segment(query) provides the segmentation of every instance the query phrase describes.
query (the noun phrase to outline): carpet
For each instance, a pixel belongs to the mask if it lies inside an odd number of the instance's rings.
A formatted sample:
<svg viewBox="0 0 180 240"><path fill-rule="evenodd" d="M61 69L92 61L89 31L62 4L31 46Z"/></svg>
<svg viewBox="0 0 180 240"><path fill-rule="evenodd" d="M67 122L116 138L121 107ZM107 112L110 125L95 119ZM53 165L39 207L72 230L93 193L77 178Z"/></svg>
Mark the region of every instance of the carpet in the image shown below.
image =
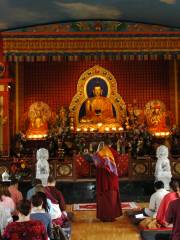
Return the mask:
<svg viewBox="0 0 180 240"><path fill-rule="evenodd" d="M73 206L73 210L76 211L89 211L87 210L91 211L89 210L93 211L94 210L95 212L96 208L96 203L81 203L77 204L74 204ZM122 202L121 204L122 210L127 210L138 209L141 207L135 202Z"/></svg>

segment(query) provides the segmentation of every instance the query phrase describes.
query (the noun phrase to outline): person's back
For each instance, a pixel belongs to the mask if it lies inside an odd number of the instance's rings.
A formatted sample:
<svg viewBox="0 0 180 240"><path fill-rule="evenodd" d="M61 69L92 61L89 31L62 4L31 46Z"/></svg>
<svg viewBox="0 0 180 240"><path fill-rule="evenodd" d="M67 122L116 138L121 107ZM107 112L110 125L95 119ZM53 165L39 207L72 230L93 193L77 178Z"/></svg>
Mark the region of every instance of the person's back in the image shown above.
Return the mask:
<svg viewBox="0 0 180 240"><path fill-rule="evenodd" d="M34 180L33 178L32 184L32 188L30 188L27 192L26 198L29 200L31 199L34 194L35 196L36 190L36 186L43 183L42 182L40 179L35 178Z"/></svg>
<svg viewBox="0 0 180 240"><path fill-rule="evenodd" d="M152 196L154 197L155 201L155 212L157 212L159 208L160 204L162 200L165 196L166 195L169 193L167 190L163 189L160 189L156 191ZM151 206L152 205L148 206L151 207Z"/></svg>
<svg viewBox="0 0 180 240"><path fill-rule="evenodd" d="M0 184L0 203L2 207L3 205L4 209L9 209L11 213L15 210L15 204L12 198L11 197L10 193L8 189L8 186L6 185Z"/></svg>
<svg viewBox="0 0 180 240"><path fill-rule="evenodd" d="M5 209L0 203L0 233L2 233L4 229L8 224L9 223L13 221L10 211L11 210Z"/></svg>
<svg viewBox="0 0 180 240"><path fill-rule="evenodd" d="M162 200L163 199L165 195L169 193L168 191L164 189L164 183L161 181L157 181L154 183L154 187L155 191L151 196L149 204L149 208L145 208L144 211L145 211L145 215L152 217L154 217L155 218L160 205Z"/></svg>
<svg viewBox="0 0 180 240"><path fill-rule="evenodd" d="M173 224L173 229L172 240L179 240L180 238L180 200L179 198L170 203L166 213L166 219L167 223L172 224Z"/></svg>
<svg viewBox="0 0 180 240"><path fill-rule="evenodd" d="M158 210L156 218L159 223L163 225L166 225L165 216L167 210L170 203L171 202L175 200L179 197L179 182L175 180L171 180L170 185L170 189L171 187L172 192L170 192L166 195L165 196L161 202L161 203Z"/></svg>
<svg viewBox="0 0 180 240"><path fill-rule="evenodd" d="M51 218L49 214L50 213L44 212L32 212L30 215L31 220L38 220L42 222L46 228L47 230L48 235L49 235L48 230L50 229L51 225Z"/></svg>
<svg viewBox="0 0 180 240"><path fill-rule="evenodd" d="M10 240L26 240L24 239L31 240L47 240L45 227L40 221L34 220L29 220L31 221L23 222L15 222L9 223L5 230L3 234L3 239Z"/></svg>
<svg viewBox="0 0 180 240"><path fill-rule="evenodd" d="M49 186L45 187L45 192L48 198L54 203L56 202L53 200L57 200L55 201L59 204L61 211L65 211L66 207L63 195L62 194L55 186Z"/></svg>
<svg viewBox="0 0 180 240"><path fill-rule="evenodd" d="M61 191L58 190L55 185L56 185L56 182L54 178L55 177L49 176L48 181L48 185L49 186L45 187L45 193L48 198L53 202L51 203L58 203L61 211L65 211L66 207L64 198L61 192Z"/></svg>
<svg viewBox="0 0 180 240"><path fill-rule="evenodd" d="M63 195L62 194L55 186L56 185L56 181L54 177L53 176L49 176L48 179L48 185L49 186L45 187L45 193L48 199L51 200L51 204L50 213L52 212L56 212L53 210L54 206L56 210L57 207L59 211L60 209L60 213L59 217L56 218L51 215L52 219L53 219L53 223L56 224L63 226L63 225L68 223L68 219L67 212L65 210L66 207Z"/></svg>
<svg viewBox="0 0 180 240"><path fill-rule="evenodd" d="M48 236L51 237L51 233L52 223L50 215L47 211L46 213L45 210L43 207L43 201L42 197L38 194L37 194L33 196L31 201L32 207L30 217L31 220L38 220L42 222L46 228Z"/></svg>
<svg viewBox="0 0 180 240"><path fill-rule="evenodd" d="M18 216L19 218L17 222L15 222L9 223L5 229L2 238L8 240L46 240L48 239L46 230L44 224L43 225L40 221L34 220L30 220L30 215L31 205L30 201L26 200L22 200L17 204Z"/></svg>
<svg viewBox="0 0 180 240"><path fill-rule="evenodd" d="M16 204L21 200L23 199L22 193L18 190L18 181L17 179L13 179L11 182L11 184L8 188L9 191L12 199L13 199L14 203Z"/></svg>

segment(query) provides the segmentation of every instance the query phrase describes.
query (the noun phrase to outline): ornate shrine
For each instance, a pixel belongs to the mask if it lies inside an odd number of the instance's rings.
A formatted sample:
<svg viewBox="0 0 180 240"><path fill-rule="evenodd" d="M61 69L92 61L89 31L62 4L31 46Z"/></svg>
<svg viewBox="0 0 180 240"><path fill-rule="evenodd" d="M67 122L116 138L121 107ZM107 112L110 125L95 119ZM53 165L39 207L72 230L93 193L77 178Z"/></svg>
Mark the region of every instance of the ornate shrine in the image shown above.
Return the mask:
<svg viewBox="0 0 180 240"><path fill-rule="evenodd" d="M171 150L174 175L179 175L178 161L180 153L179 146L179 95L180 97L178 82L179 76L180 60L180 33L166 28L161 29L153 27L145 31L146 28L141 26L142 31L131 24L126 30L102 31L102 28L95 29L91 32L82 32L63 27L59 32L45 31L39 31L37 26L33 29L29 28L24 32L6 32L1 35L1 63L5 62L10 70L2 74L0 81L0 148L2 159L12 161L12 157L30 159L35 157L35 152L39 146L45 146L49 149L52 163L52 169L58 178L63 177L73 179L80 177L93 177L94 171L92 163L88 162L86 153L93 153L99 140L108 141L118 153L122 164L127 163L124 167L125 171L120 176L131 178L153 177L154 155L154 149L158 143L167 140ZM64 29L69 29L66 33L63 33ZM82 165L85 172L80 171ZM58 172L65 172L64 176Z"/></svg>

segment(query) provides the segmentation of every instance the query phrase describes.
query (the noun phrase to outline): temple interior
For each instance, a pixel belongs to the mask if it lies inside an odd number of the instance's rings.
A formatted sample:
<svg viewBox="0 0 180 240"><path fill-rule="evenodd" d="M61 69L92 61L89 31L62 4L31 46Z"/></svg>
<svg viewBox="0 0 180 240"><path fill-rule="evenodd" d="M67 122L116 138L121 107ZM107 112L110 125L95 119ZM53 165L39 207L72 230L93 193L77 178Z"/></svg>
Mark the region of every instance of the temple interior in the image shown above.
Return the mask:
<svg viewBox="0 0 180 240"><path fill-rule="evenodd" d="M98 222L94 209L81 211L74 208L76 204L91 204L96 202L97 183L96 179L97 171L93 157L98 150L101 143L107 145L112 151L116 164L121 202L126 203L135 202L143 207L147 206L151 195L154 191L155 171L157 159L156 151L159 146L164 145L168 148L171 173L173 178L180 179L180 29L180 23L171 21L167 24L163 18L156 21L156 17L149 22L146 18L135 18L133 13L130 20L113 19L97 17L90 19L73 18L73 14L57 21L51 16L52 20L36 22L23 22L19 23L14 20L4 27L0 20L0 175L7 173L9 179L16 178L19 182L19 188L25 197L27 192L32 186L32 180L37 177L37 149L44 148L48 150L49 175L55 176L57 188L62 192L69 210L74 214L72 225L72 240L88 240L105 239L103 231L107 234L106 239L140 239L139 230L129 219L125 214L114 223L108 223ZM159 1L166 5L180 7L176 1ZM74 1L75 11L82 7L80 2ZM154 234L151 238L141 237L145 240L156 239ZM3 176L1 184L10 185L9 181L3 181Z"/></svg>

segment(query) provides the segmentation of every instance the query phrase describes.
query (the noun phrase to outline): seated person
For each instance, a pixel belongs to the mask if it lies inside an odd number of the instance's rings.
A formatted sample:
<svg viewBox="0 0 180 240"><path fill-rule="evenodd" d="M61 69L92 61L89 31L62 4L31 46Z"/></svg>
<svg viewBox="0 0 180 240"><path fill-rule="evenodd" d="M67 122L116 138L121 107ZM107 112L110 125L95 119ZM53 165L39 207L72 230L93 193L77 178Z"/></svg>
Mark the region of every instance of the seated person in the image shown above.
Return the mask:
<svg viewBox="0 0 180 240"><path fill-rule="evenodd" d="M39 221L35 220L31 220L30 217L31 206L31 202L27 200L23 200L18 203L17 207L19 220L16 222L9 223L6 227L2 236L4 240L5 239L14 240L12 239L20 240L25 239L32 240L36 239L41 240L47 240L48 238L46 230L44 224L43 224Z"/></svg>
<svg viewBox="0 0 180 240"><path fill-rule="evenodd" d="M152 194L150 200L149 204L149 208L145 208L144 211L144 215L151 217L156 218L156 215L161 202L165 195L169 193L168 191L164 189L164 183L161 181L156 181L154 184L155 193Z"/></svg>
<svg viewBox="0 0 180 240"><path fill-rule="evenodd" d="M0 205L12 213L14 212L15 208L15 204L12 198L11 197L10 193L8 189L8 186L6 185L0 184Z"/></svg>
<svg viewBox="0 0 180 240"><path fill-rule="evenodd" d="M167 223L165 218L166 212L170 203L171 202L177 199L178 198L180 198L180 189L179 182L176 180L172 179L170 183L170 192L164 196L164 197L161 202L161 203L157 212L156 220L157 218L157 220L162 226L169 227Z"/></svg>
<svg viewBox="0 0 180 240"><path fill-rule="evenodd" d="M14 203L16 204L21 200L23 199L22 193L18 190L19 183L17 179L12 179L9 187L8 188L9 191L12 199L13 199Z"/></svg>
<svg viewBox="0 0 180 240"><path fill-rule="evenodd" d="M3 234L3 232L5 228L8 224L9 223L13 221L11 214L9 210L5 208L0 204L0 236L2 232Z"/></svg>
<svg viewBox="0 0 180 240"><path fill-rule="evenodd" d="M32 180L32 188L30 188L27 192L27 196L26 197L29 201L31 199L34 194L35 196L36 190L36 186L38 185L42 185L42 181L39 179L36 178Z"/></svg>
<svg viewBox="0 0 180 240"><path fill-rule="evenodd" d="M54 201L53 203L49 198L48 198L44 192L44 186L42 190L42 188L40 189L39 187L39 190L41 191L37 192L38 197L39 195L40 197L43 201L42 208L47 212L50 214L52 221L52 223L58 225L62 225L63 222L61 217L62 215L60 208L58 203Z"/></svg>
<svg viewBox="0 0 180 240"><path fill-rule="evenodd" d="M116 120L113 113L113 106L109 98L107 97L102 96L102 94L103 90L102 90L101 86L97 85L95 87L94 85L93 93L94 97L90 98L87 99L85 103L85 108L86 112L85 116L82 117L80 121L82 123L105 123L112 123L116 122Z"/></svg>
<svg viewBox="0 0 180 240"><path fill-rule="evenodd" d="M32 203L32 207L30 217L31 220L38 220L42 222L45 226L47 231L48 236L50 239L52 235L51 231L52 227L52 223L50 214L48 212L47 213L43 207L43 200L40 195L36 194L37 195L32 196L31 203Z"/></svg>
<svg viewBox="0 0 180 240"><path fill-rule="evenodd" d="M56 185L56 181L53 176L49 176L48 181L48 183L46 187L45 188L45 193L48 199L50 199L53 204L58 204L60 208L62 214L61 215L60 220L59 218L60 222L60 225L64 225L63 224L67 219L67 212L65 211L66 207L63 195L62 194L55 186Z"/></svg>
<svg viewBox="0 0 180 240"><path fill-rule="evenodd" d="M179 240L180 238L180 198L177 199L171 202L170 203L167 210L165 218L168 225L169 224L173 224L172 234L172 238L170 239L175 240Z"/></svg>
<svg viewBox="0 0 180 240"><path fill-rule="evenodd" d="M173 179L172 179L170 183L170 188L171 192L167 193L161 201L161 202L157 211L156 218L151 217L147 218L146 218L140 222L140 227L143 228L153 229L154 228L162 228L160 227L170 228L173 226L171 225L170 225L166 222L165 217L167 210L168 207L170 203L171 202L180 197L179 182Z"/></svg>

